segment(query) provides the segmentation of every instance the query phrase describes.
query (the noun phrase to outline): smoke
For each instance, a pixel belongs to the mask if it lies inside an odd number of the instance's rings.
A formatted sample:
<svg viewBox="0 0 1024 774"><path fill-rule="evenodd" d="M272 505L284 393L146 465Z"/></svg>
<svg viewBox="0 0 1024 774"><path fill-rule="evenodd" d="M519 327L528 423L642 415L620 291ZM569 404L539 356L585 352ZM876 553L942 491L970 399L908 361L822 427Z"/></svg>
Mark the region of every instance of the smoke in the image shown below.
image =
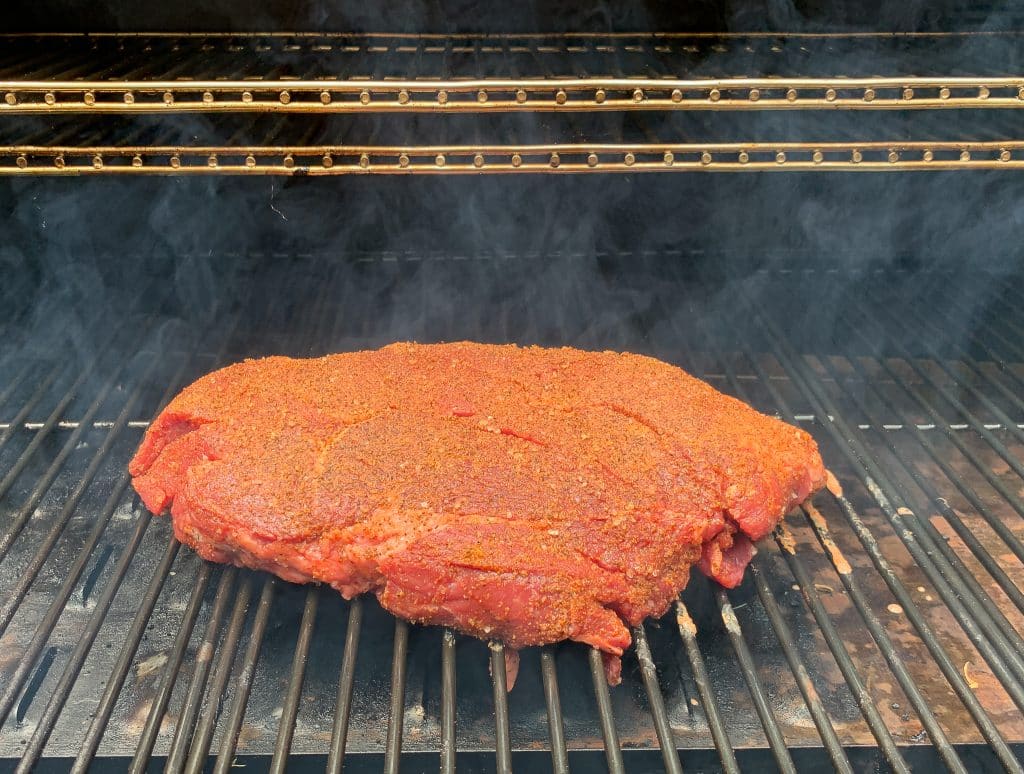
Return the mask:
<svg viewBox="0 0 1024 774"><path fill-rule="evenodd" d="M381 344L397 338L429 340L463 338L640 350L679 362L683 349L764 341L751 307L769 312L798 352L892 352L885 335L865 343L848 335L849 308L880 274L899 278L897 304L934 310L934 276L954 276L961 300L944 320L946 353L969 341L980 320L992 319L993 296L1003 279L1021 273L1022 184L1017 174L992 171L914 174L789 173L482 176L446 178L127 178L0 181L0 203L11 232L1 266L33 281L21 316L7 325L39 352L62 342L80 362L103 350L110 327L148 322L143 347L217 350L216 331L239 325L227 350L230 357L276 352L299 354ZM249 120L217 115L172 114L110 122L126 133L167 143L249 143L402 144L415 137L450 144L651 141L711 142L844 141L1007 137L1014 132L1014 111L806 111L682 112L671 113L306 116ZM667 4L485 8L466 0L403 6L403 13L385 21L376 8L339 4L271 3L240 13L233 0L217 0L179 26L315 29L509 30L856 29L926 30L958 19L972 29L1004 30L1005 8L965 17L954 3L885 5L869 20L861 4L770 1L767 5L696 3L685 18ZM692 75L912 73L928 61L968 72L1020 65L1021 49L997 35L935 41L929 38L839 40L773 37L708 42L683 56ZM290 72L333 72L334 55L279 47L274 59ZM99 26L138 28L135 6L110 4ZM148 17L154 28L173 26L189 6L176 4ZM398 73L406 60L395 54L381 68ZM625 69L641 67L623 50L614 54ZM572 56L542 62L567 68ZM473 68L472 57L446 63Z"/></svg>

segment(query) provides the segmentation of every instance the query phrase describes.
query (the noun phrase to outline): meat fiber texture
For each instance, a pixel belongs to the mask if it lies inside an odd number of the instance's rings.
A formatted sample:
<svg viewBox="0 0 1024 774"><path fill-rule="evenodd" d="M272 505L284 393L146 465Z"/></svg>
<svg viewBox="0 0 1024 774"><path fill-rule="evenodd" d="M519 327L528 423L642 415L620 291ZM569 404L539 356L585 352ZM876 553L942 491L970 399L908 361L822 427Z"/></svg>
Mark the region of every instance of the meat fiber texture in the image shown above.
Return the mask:
<svg viewBox="0 0 1024 774"><path fill-rule="evenodd" d="M427 345L400 343L374 350L303 359L276 357L245 361L206 375L180 393L153 422L129 467L137 492L155 515L170 507L176 537L209 560L266 570L288 581L328 583L347 598L372 590L391 613L413 621L450 626L481 638L501 641L513 649L571 638L604 651L610 680L617 680L619 657L631 641L629 627L663 613L686 584L692 564L727 587L738 584L754 551L752 542L766 535L787 512L824 484L825 472L814 441L806 432L754 411L672 365L640 355L465 343Z"/></svg>

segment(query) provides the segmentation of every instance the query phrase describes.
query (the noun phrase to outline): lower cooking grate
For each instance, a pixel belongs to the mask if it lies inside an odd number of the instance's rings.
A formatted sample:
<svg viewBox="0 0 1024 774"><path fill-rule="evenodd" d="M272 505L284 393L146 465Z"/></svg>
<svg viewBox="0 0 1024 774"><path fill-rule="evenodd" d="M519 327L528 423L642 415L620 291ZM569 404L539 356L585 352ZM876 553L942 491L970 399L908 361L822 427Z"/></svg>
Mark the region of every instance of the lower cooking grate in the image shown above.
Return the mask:
<svg viewBox="0 0 1024 774"><path fill-rule="evenodd" d="M459 260L395 255L329 262L310 257L259 268L240 258L236 269L205 287L159 299L160 277L100 311L67 303L54 335L77 331L73 341L40 343L18 311L0 360L0 769L26 771L43 761L84 771L95 761L137 772L158 766L171 771L227 770L237 765L359 771L467 771L708 770L834 768L841 771L942 765L951 771L1020 770L1024 746L1024 452L1024 318L1017 284L996 275L962 277L892 268L882 275L776 269L727 283L665 255L629 256L629 270L598 260L587 283L563 279L580 256ZM838 481L763 542L742 587L726 593L696 575L670 614L637 628L620 687L608 689L597 654L573 643L524 651L516 688L507 693L502 647L392 619L370 599L347 603L331 590L297 587L257 573L206 564L172 540L168 519L150 519L131 491L124 467L151 415L183 384L221 363L270 351L299 355L373 346L400 338L511 340L639 350L676 362L724 390L812 431ZM11 291L8 309L27 302Z"/></svg>

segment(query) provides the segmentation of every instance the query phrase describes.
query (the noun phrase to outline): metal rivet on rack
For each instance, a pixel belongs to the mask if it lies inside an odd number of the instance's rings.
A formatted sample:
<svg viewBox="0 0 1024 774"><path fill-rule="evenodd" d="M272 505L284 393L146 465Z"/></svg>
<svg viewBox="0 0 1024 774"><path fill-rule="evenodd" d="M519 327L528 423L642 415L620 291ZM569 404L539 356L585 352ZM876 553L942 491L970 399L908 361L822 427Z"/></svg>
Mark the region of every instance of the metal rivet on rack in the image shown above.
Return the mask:
<svg viewBox="0 0 1024 774"><path fill-rule="evenodd" d="M104 162L101 154L95 154L92 158L92 167L97 170L103 168Z"/></svg>
<svg viewBox="0 0 1024 774"><path fill-rule="evenodd" d="M66 164L65 159L63 155L59 155L54 158L54 166L59 169L65 168Z"/></svg>
<svg viewBox="0 0 1024 774"><path fill-rule="evenodd" d="M793 102L797 100L798 96L798 91L794 88L789 88L786 92L786 98L789 102Z"/></svg>
<svg viewBox="0 0 1024 774"><path fill-rule="evenodd" d="M596 167L599 161L599 159L596 153L590 153L587 157L587 162L588 166L592 167Z"/></svg>
<svg viewBox="0 0 1024 774"><path fill-rule="evenodd" d="M369 167L370 163L370 158L368 154L364 153L360 155L359 164L360 167L365 169Z"/></svg>
<svg viewBox="0 0 1024 774"><path fill-rule="evenodd" d="M370 103L371 99L371 95L368 90L364 90L360 92L359 99L361 104L366 105Z"/></svg>
<svg viewBox="0 0 1024 774"><path fill-rule="evenodd" d="M710 101L715 102L719 101L721 98L721 93L718 88L714 88L709 91L708 97Z"/></svg>
<svg viewBox="0 0 1024 774"><path fill-rule="evenodd" d="M439 167L444 167L446 164L446 158L444 154L437 154L435 158L435 165Z"/></svg>
<svg viewBox="0 0 1024 774"><path fill-rule="evenodd" d="M170 157L169 163L172 168L177 169L181 167L181 161L179 156L176 154Z"/></svg>
<svg viewBox="0 0 1024 774"><path fill-rule="evenodd" d="M207 159L207 166L211 168L216 168L218 165L218 159L216 154L210 154Z"/></svg>
<svg viewBox="0 0 1024 774"><path fill-rule="evenodd" d="M83 95L83 101L85 105L90 106L94 106L96 101L95 94L91 91L86 91Z"/></svg>
<svg viewBox="0 0 1024 774"><path fill-rule="evenodd" d="M405 153L401 153L398 158L399 166L405 168L409 166L410 160L409 156Z"/></svg>
<svg viewBox="0 0 1024 774"><path fill-rule="evenodd" d="M923 152L922 157L925 162L930 162L933 160L934 156L933 152L929 149Z"/></svg>
<svg viewBox="0 0 1024 774"><path fill-rule="evenodd" d="M526 102L528 97L526 90L519 88L515 94L515 98L517 103L522 104Z"/></svg>
<svg viewBox="0 0 1024 774"><path fill-rule="evenodd" d="M253 94L249 91L243 91L241 95L241 99L243 103L250 104L253 100Z"/></svg>
<svg viewBox="0 0 1024 774"><path fill-rule="evenodd" d="M443 105L447 104L448 100L448 93L444 90L440 90L437 94L436 99L439 104Z"/></svg>
<svg viewBox="0 0 1024 774"><path fill-rule="evenodd" d="M286 154L283 159L283 164L286 168L290 169L294 167L295 163L293 156L290 154Z"/></svg>
<svg viewBox="0 0 1024 774"><path fill-rule="evenodd" d="M279 95L279 101L283 104L289 104L291 100L291 96L288 90L282 90Z"/></svg>
<svg viewBox="0 0 1024 774"><path fill-rule="evenodd" d="M605 89L597 89L595 92L594 99L597 104L601 104L605 102L607 95ZM1024 95L1024 88L1023 86L1020 94ZM1024 96L1020 98L1024 99Z"/></svg>
<svg viewBox="0 0 1024 774"><path fill-rule="evenodd" d="M679 89L673 89L671 93L670 97L673 102L677 103L681 102L683 98L683 92Z"/></svg>
<svg viewBox="0 0 1024 774"><path fill-rule="evenodd" d="M6 104L11 105L16 105L18 101L16 94L13 92L7 92L5 95L5 100Z"/></svg>
<svg viewBox="0 0 1024 774"><path fill-rule="evenodd" d="M135 96L132 92L128 91L123 94L123 102L129 105L134 104L135 100Z"/></svg>
<svg viewBox="0 0 1024 774"><path fill-rule="evenodd" d="M1000 162L1007 162L1011 160L1011 152L1006 148L1000 150L999 157Z"/></svg>
<svg viewBox="0 0 1024 774"><path fill-rule="evenodd" d="M324 168L331 168L334 162L331 154L327 153L321 157L321 163Z"/></svg>
<svg viewBox="0 0 1024 774"><path fill-rule="evenodd" d="M514 153L511 157L511 162L512 166L517 168L521 166L522 162L522 156L518 153Z"/></svg>
<svg viewBox="0 0 1024 774"><path fill-rule="evenodd" d="M894 149L889 151L887 158L890 163L896 163L899 159L899 153Z"/></svg>
<svg viewBox="0 0 1024 774"><path fill-rule="evenodd" d="M663 160L666 166L673 166L675 158L672 151L666 151L663 155Z"/></svg>
<svg viewBox="0 0 1024 774"><path fill-rule="evenodd" d="M627 152L624 157L624 162L626 166L630 166L634 165L636 160L635 155L631 152Z"/></svg>
<svg viewBox="0 0 1024 774"><path fill-rule="evenodd" d="M786 155L784 151L778 151L775 156L775 159L778 164L782 164L786 162Z"/></svg>
<svg viewBox="0 0 1024 774"><path fill-rule="evenodd" d="M162 100L165 105L172 105L175 100L174 94L169 91L165 91L162 96Z"/></svg>
<svg viewBox="0 0 1024 774"><path fill-rule="evenodd" d="M1024 100L1024 86L1023 86L1018 89L1017 96L1019 100Z"/></svg>
<svg viewBox="0 0 1024 774"><path fill-rule="evenodd" d="M951 94L949 87L942 86L939 91L939 97L944 100L949 98Z"/></svg>
<svg viewBox="0 0 1024 774"><path fill-rule="evenodd" d="M206 104L210 104L214 102L214 94L210 91L203 91L202 97L202 101Z"/></svg>
<svg viewBox="0 0 1024 774"><path fill-rule="evenodd" d="M408 91L403 89L398 92L398 103L404 105L410 102L410 95Z"/></svg>
<svg viewBox="0 0 1024 774"><path fill-rule="evenodd" d="M707 165L712 162L712 154L707 151L703 151L700 158L702 164Z"/></svg>
<svg viewBox="0 0 1024 774"><path fill-rule="evenodd" d="M477 168L482 168L485 162L485 159L483 155L477 152L474 156L473 164Z"/></svg>
<svg viewBox="0 0 1024 774"><path fill-rule="evenodd" d="M477 92L477 101L482 104L488 102L488 94L486 90L482 89Z"/></svg>
<svg viewBox="0 0 1024 774"><path fill-rule="evenodd" d="M981 85L978 90L978 98L983 100L988 98L990 95L990 91L987 86Z"/></svg>
<svg viewBox="0 0 1024 774"><path fill-rule="evenodd" d="M831 102L835 101L837 97L837 91L833 88L828 88L825 93L825 97L827 101Z"/></svg>
<svg viewBox="0 0 1024 774"><path fill-rule="evenodd" d="M812 159L815 164L819 164L823 162L824 156L821 150L815 149L812 154Z"/></svg>
<svg viewBox="0 0 1024 774"><path fill-rule="evenodd" d="M633 92L632 97L633 101L638 103L643 101L645 97L644 91L640 88L636 88Z"/></svg>
<svg viewBox="0 0 1024 774"><path fill-rule="evenodd" d="M748 163L749 159L749 155L747 151L741 150L738 155L738 160L740 164L744 164Z"/></svg>
<svg viewBox="0 0 1024 774"><path fill-rule="evenodd" d="M56 102L56 95L52 92L46 92L44 95L44 102L48 105L54 105Z"/></svg>
<svg viewBox="0 0 1024 774"><path fill-rule="evenodd" d="M552 168L557 168L560 164L560 157L558 153L552 153L549 159L549 163Z"/></svg>
<svg viewBox="0 0 1024 774"><path fill-rule="evenodd" d="M330 92L326 90L320 92L319 97L321 104L326 105L330 104L332 100L332 97Z"/></svg>
<svg viewBox="0 0 1024 774"><path fill-rule="evenodd" d="M245 157L244 163L247 168L254 168L256 165L256 158L250 154Z"/></svg>
<svg viewBox="0 0 1024 774"><path fill-rule="evenodd" d="M761 95L760 90L756 88L752 88L749 92L748 97L750 101L755 102L759 100Z"/></svg>
<svg viewBox="0 0 1024 774"><path fill-rule="evenodd" d="M142 155L136 154L132 157L131 164L132 166L138 168L143 166L143 160Z"/></svg>
<svg viewBox="0 0 1024 774"><path fill-rule="evenodd" d="M24 154L20 154L16 159L16 167L23 169L28 166L28 159Z"/></svg>
<svg viewBox="0 0 1024 774"><path fill-rule="evenodd" d="M564 105L567 100L567 93L563 89L559 89L555 94L555 102L560 105Z"/></svg>
<svg viewBox="0 0 1024 774"><path fill-rule="evenodd" d="M902 91L902 98L905 100L912 100L914 97L914 89L910 87L905 87Z"/></svg>
<svg viewBox="0 0 1024 774"><path fill-rule="evenodd" d="M971 155L970 151L966 150L962 150L959 157L961 162L966 162L971 160Z"/></svg>
<svg viewBox="0 0 1024 774"><path fill-rule="evenodd" d="M869 102L873 101L876 96L875 90L871 88L867 88L864 92L863 97L864 101Z"/></svg>

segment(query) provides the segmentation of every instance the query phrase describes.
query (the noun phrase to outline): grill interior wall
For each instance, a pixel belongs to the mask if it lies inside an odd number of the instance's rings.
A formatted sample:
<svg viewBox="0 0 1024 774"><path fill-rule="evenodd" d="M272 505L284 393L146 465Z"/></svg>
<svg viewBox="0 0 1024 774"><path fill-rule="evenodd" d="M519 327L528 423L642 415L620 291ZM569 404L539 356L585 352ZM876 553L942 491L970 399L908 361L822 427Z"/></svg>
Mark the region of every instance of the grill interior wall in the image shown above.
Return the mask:
<svg viewBox="0 0 1024 774"><path fill-rule="evenodd" d="M23 670L0 739L0 756L15 756L33 744L83 630L100 627L43 749L47 756L77 755L128 631L167 550L168 520L149 521L123 484L123 466L163 396L220 362L273 353L312 355L409 339L427 341L465 338L636 350L664 358L810 429L897 577L1007 741L1024 740L1019 714L991 668L973 647L919 563L908 554L854 465L823 423L822 399L849 425L916 515L920 531L932 524L1008 618L1007 638L1020 631L1021 613L948 525L958 517L1007 575L1010 590L1024 582L1020 561L968 498L973 495L1019 541L1024 534L1014 508L1022 450L1020 268L1012 237L1018 227L1008 207L1018 183L1004 175L934 176L702 179L692 185L656 181L422 182L325 189L314 183L80 181L68 186L17 181L2 188L15 227L2 255L12 281L3 287L0 473L17 469L0 501L6 524L25 523L1 561L4 693ZM896 681L806 517L789 519L798 552L791 558L768 540L756 565L843 745L858 764L882 756L805 599L816 598L837 629L886 726L911 764L936 757L919 714ZM99 738L100 755L130 755L169 673L169 722L153 737L155 756L172 752L195 661L223 582L221 631L239 626L237 657L223 666L239 675L259 624L265 576L209 570L184 549L173 560ZM307 591L276 582L237 742L237 754L272 755L290 692L298 691L291 751L326 756L337 739L332 721L350 607L321 590L304 681L288 682ZM866 554L838 503L825 495L819 505L870 611L880 621L941 728L979 760L993 762L981 735ZM726 598L736 612L758 684L771 698L780 732L797 763L828 759L753 578ZM684 594L730 742L749 765L772 753L710 586L698 578ZM379 769L390 711L392 619L365 603L347 741L348 764ZM688 766L718 761L704 701L672 615L646 628L669 724ZM431 754L442 746L441 631L412 628L408 645L403 750ZM460 637L456 649L456 721L461 760L485 765L496 743L486 645ZM560 645L554 652L567 740L577 763L601 765L601 722L583 649ZM535 766L547 765L548 730L539 654L527 651L518 685L508 698L513 747ZM610 692L615 729L630 761L659 765L658 739L635 655L629 657L624 687ZM209 727L211 753L231 749L229 727L240 692L232 678L219 716L208 698L196 705L198 728ZM76 561L83 562L66 604L24 669L24 654ZM167 667L192 595L200 602L180 670ZM124 575L107 616L95 612L125 560ZM218 644L209 680L225 677ZM944 519L939 498L954 510Z"/></svg>

